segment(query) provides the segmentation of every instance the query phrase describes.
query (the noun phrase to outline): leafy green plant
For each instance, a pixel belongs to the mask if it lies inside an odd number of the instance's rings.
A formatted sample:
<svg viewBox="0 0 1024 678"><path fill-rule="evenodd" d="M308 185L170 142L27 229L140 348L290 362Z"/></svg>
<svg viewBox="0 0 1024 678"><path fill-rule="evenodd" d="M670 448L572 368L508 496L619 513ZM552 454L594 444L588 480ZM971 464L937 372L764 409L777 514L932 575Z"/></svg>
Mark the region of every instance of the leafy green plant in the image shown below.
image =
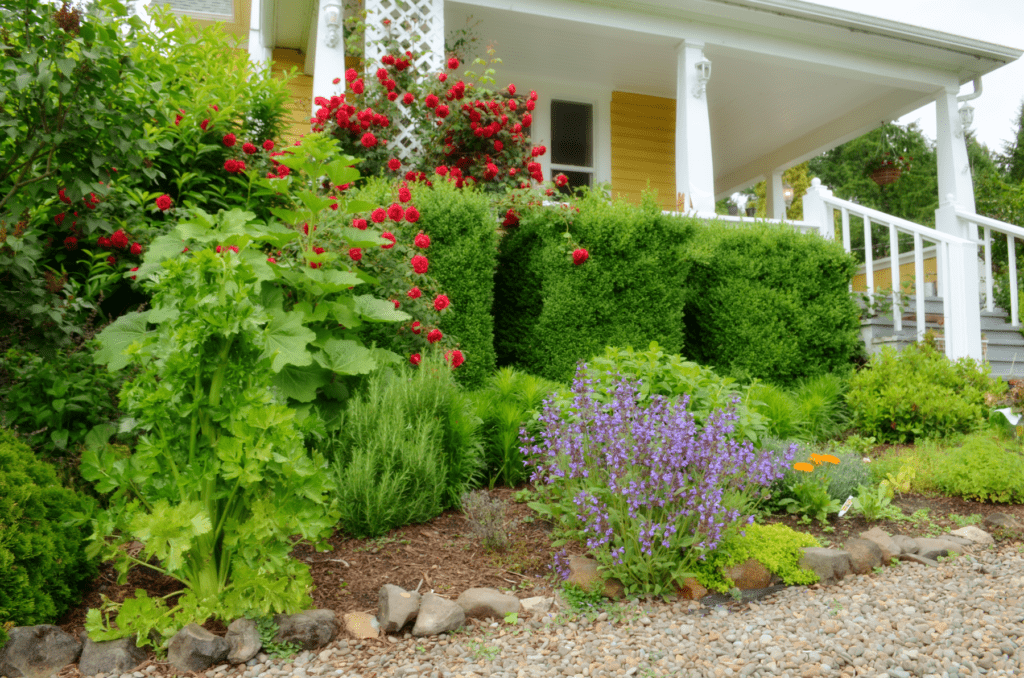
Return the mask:
<svg viewBox="0 0 1024 678"><path fill-rule="evenodd" d="M763 438L768 427L766 418L751 408L752 396L741 389L732 378L719 376L711 369L666 352L657 342L651 342L646 350L609 346L600 354L593 356L586 365L586 376L595 386L595 398L604 403L612 402L617 381L622 377L638 380L637 393L638 403L649 403L654 395L670 398L688 397L687 409L698 425L702 425L714 411L729 408L734 410L736 415L735 430L739 437L756 443ZM564 388L555 394L555 402L564 409L572 398Z"/></svg>
<svg viewBox="0 0 1024 678"><path fill-rule="evenodd" d="M791 514L799 514L805 517L816 519L823 524L827 523L829 515L838 512L842 504L829 495L827 482L812 478L809 478L792 486L791 491L792 496L778 501L779 505L783 507Z"/></svg>
<svg viewBox="0 0 1024 678"><path fill-rule="evenodd" d="M804 585L816 582L818 578L815 572L798 567L803 547L820 546L819 542L812 536L780 524L763 525L759 523L753 523L743 528L743 532L735 531L711 554L697 567L697 580L708 589L727 592L734 583L724 577L723 571L735 565L754 559L761 563L772 573L778 576L788 585Z"/></svg>
<svg viewBox="0 0 1024 678"><path fill-rule="evenodd" d="M770 384L762 383L754 383L749 389L750 407L765 418L768 426L768 433L775 438L784 439L792 439L803 438L806 430L806 422L803 418L798 405L794 398L786 390Z"/></svg>
<svg viewBox="0 0 1024 678"><path fill-rule="evenodd" d="M976 525L982 522L983 518L980 514L961 515L953 513L948 516L948 518L962 528L971 525Z"/></svg>
<svg viewBox="0 0 1024 678"><path fill-rule="evenodd" d="M602 585L596 584L589 589L572 582L565 582L560 591L562 599L566 602L570 609L577 613L598 612L605 604L605 599L602 593Z"/></svg>
<svg viewBox="0 0 1024 678"><path fill-rule="evenodd" d="M800 417L804 423L805 430L808 437L813 440L821 441L833 438L842 432L848 421L845 398L848 380L844 372L821 374L806 378L798 382L794 390L794 397Z"/></svg>
<svg viewBox="0 0 1024 678"><path fill-rule="evenodd" d="M179 580L188 588L171 609L161 599L135 598L136 613L115 629L104 623L99 610L91 610L86 627L97 641L134 634L145 644L151 629L165 637L188 623L237 616L255 608L258 613L295 612L309 604L309 566L289 558L293 534L319 542L337 520L329 504L323 457L308 453L303 444L304 422L282 402L273 380L288 365L309 365L314 359L308 347L318 335L303 325L301 312L287 311L264 297L262 283L275 277L255 243L290 238L291 231L246 227L250 215L231 213L216 221L206 218L182 227L192 243L188 256L161 257L161 265L152 264L152 309L124 316L101 332L98 359L114 370L134 363L140 371L121 391L121 405L130 418L125 425L139 434L139 444L128 459L111 449L91 448L83 455L81 473L103 494L111 493L108 510L97 519L90 552L115 560L123 582L131 565L149 567ZM319 349L326 355L336 354L335 370L350 372L370 351L326 337ZM117 545L134 539L146 545L138 558Z"/></svg>
<svg viewBox="0 0 1024 678"><path fill-rule="evenodd" d="M853 501L853 509L869 521L874 521L884 519L902 519L905 517L900 510L892 504L892 489L882 484L874 487L862 485L857 488L857 493Z"/></svg>
<svg viewBox="0 0 1024 678"><path fill-rule="evenodd" d="M470 525L473 535L479 539L487 551L504 551L509 545L509 531L515 527L516 521L507 519L505 503L499 499L490 497L485 490L477 490L463 495L461 501L462 509Z"/></svg>
<svg viewBox="0 0 1024 678"><path fill-rule="evenodd" d="M279 626L274 620L272 616L264 616L256 619L257 630L262 646L262 651L271 657L282 659L290 657L301 650L301 646L293 642L289 642L275 643L274 639L279 630Z"/></svg>
<svg viewBox="0 0 1024 678"><path fill-rule="evenodd" d="M530 476L520 449L520 432L524 427L535 428L533 412L539 409L545 397L557 389L559 385L541 378L526 374L511 367L503 367L495 373L485 388L472 394L477 416L482 420L480 435L483 442L487 476L490 488L499 482L513 488L526 481Z"/></svg>
<svg viewBox="0 0 1024 678"><path fill-rule="evenodd" d="M852 378L847 398L854 424L862 433L887 442L908 442L924 437L942 437L971 431L982 425L988 415L985 394L1005 391L1006 385L990 377L990 368L969 359L953 361L926 344L917 344L898 352L888 347L871 357L868 365Z"/></svg>
<svg viewBox="0 0 1024 678"><path fill-rule="evenodd" d="M428 520L448 508L458 507L464 493L478 484L482 468L480 444L477 432L479 422L467 397L453 380L450 367L438 358L428 355L417 369L403 368L379 371L370 376L364 392L354 395L346 408L342 425L326 450L330 458L341 514L340 528L357 537L377 537L398 526Z"/></svg>
<svg viewBox="0 0 1024 678"><path fill-rule="evenodd" d="M1024 503L1024 455L994 437L978 434L967 437L962 445L949 449L937 459L934 471L934 482L938 489L948 495L972 500L1003 503Z"/></svg>
<svg viewBox="0 0 1024 678"><path fill-rule="evenodd" d="M37 458L27 446L6 429L0 429L0 620L22 626L55 623L67 609L77 603L82 589L96 573L96 560L86 555L81 527L70 522L77 516L82 521L92 510L92 502L61 485L53 466Z"/></svg>
<svg viewBox="0 0 1024 678"><path fill-rule="evenodd" d="M28 443L48 457L67 457L86 440L86 435L98 427L110 424L117 416L116 395L123 380L122 375L109 373L93 364L90 345L57 352L48 356L16 345L0 355L0 383L0 420L23 435Z"/></svg>

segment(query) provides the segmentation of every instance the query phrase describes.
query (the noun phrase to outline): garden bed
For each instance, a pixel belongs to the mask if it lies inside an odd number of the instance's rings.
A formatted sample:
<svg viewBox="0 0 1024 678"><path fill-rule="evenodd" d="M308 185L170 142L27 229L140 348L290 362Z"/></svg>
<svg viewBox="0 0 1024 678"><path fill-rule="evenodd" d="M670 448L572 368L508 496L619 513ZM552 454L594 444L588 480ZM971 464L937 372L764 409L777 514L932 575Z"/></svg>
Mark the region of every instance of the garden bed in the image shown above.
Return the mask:
<svg viewBox="0 0 1024 678"><path fill-rule="evenodd" d="M470 587L491 587L515 592L520 597L552 594L554 580L549 568L553 552L550 526L539 520L528 522L533 512L524 504L514 503L512 490L502 488L490 491L490 495L508 503L508 517L521 520L509 531L509 549L500 553L488 553L471 533L469 523L459 511L450 510L426 523L399 528L378 539L352 539L336 535L329 540L334 550L320 553L301 545L294 554L309 563L316 589L313 593L314 607L334 610L337 615L355 611L376 613L379 589L388 582L409 589L432 590L453 599ZM796 516L770 516L767 522L782 523L815 536L824 545L838 546L861 532L877 526L892 534L942 534L966 524L965 518L999 512L1013 515L1024 522L1024 506L982 503L941 496L906 494L892 501L909 519L905 521L867 521L861 516L834 518L825 526L816 521L803 525ZM104 565L80 605L66 614L59 625L72 635L82 631L87 609L100 606L101 594L117 602L141 587L151 595L164 595L178 588L176 581L134 567L125 586L116 584L116 572ZM225 628L215 621L206 625L211 631L223 633ZM583 554L584 548L570 544L568 551Z"/></svg>

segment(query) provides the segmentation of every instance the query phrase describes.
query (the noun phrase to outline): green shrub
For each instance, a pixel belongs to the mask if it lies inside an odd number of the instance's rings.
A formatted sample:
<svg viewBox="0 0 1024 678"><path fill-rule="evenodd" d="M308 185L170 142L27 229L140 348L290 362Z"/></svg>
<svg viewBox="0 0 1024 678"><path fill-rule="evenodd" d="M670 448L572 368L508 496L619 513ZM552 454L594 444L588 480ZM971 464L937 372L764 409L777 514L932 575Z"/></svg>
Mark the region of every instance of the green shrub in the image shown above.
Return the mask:
<svg viewBox="0 0 1024 678"><path fill-rule="evenodd" d="M587 194L571 207L539 206L524 209L518 225L501 238L498 268L495 279L495 344L499 365L511 365L551 380L567 382L574 376L576 363L602 351L606 345L644 346L655 340L669 353L679 353L682 348L681 320L687 268L680 255L693 229L694 221L666 216L650 196L639 206L618 202L610 203L595 194ZM590 258L574 266L573 249L586 249Z"/></svg>
<svg viewBox="0 0 1024 678"><path fill-rule="evenodd" d="M794 393L798 411L808 437L813 440L822 441L832 438L840 434L847 424L848 420L845 398L848 381L845 373L826 373L804 379L797 384Z"/></svg>
<svg viewBox="0 0 1024 678"><path fill-rule="evenodd" d="M44 357L39 351L30 351L21 346L13 346L0 356L0 421L18 432L29 445L49 457L66 457L85 441L85 437L94 427L112 422L117 416L116 394L124 377L109 372L93 363L91 345L57 353Z"/></svg>
<svg viewBox="0 0 1024 678"><path fill-rule="evenodd" d="M482 471L481 447L478 432L479 424L470 401L454 381L449 368L437 358L426 357L418 369L404 368L379 370L369 378L365 392L352 397L345 412L343 422L325 450L326 455L332 462L341 514L340 528L357 537L376 537L395 527L429 520L448 508L460 506L461 495L477 485Z"/></svg>
<svg viewBox="0 0 1024 678"><path fill-rule="evenodd" d="M933 480L936 487L945 494L970 500L1003 503L1024 503L1024 455L1019 448L1011 449L994 437L982 435L971 435L961 445L950 449L936 459Z"/></svg>
<svg viewBox="0 0 1024 678"><path fill-rule="evenodd" d="M53 624L71 606L77 603L82 589L97 572L96 563L85 556L84 535L80 527L69 524L72 514L87 514L91 505L81 496L61 485L52 466L37 459L30 449L7 430L0 428L0 620L18 625Z"/></svg>
<svg viewBox="0 0 1024 678"><path fill-rule="evenodd" d="M986 420L988 413L985 396L988 392L999 393L1006 389L1005 384L989 377L990 367L967 358L953 361L926 344L917 344L898 352L888 347L873 356L867 366L852 378L847 398L854 426L864 434L888 442L910 442L923 437L940 437L972 431Z"/></svg>
<svg viewBox="0 0 1024 678"><path fill-rule="evenodd" d="M686 248L683 268L688 268L684 320L686 352L697 362L715 367L721 373L764 380L783 386L795 384L800 378L847 369L851 359L861 351L857 306L847 291L856 267L854 259L835 243L785 227L762 224L738 227L710 222L700 226Z"/></svg>
<svg viewBox="0 0 1024 678"><path fill-rule="evenodd" d="M629 348L607 347L602 354L596 355L586 363L586 378L592 381L596 392L595 397L609 403L620 376L639 381L638 393L641 400L646 400L655 394L671 398L689 396L687 408L699 426L703 425L709 415L717 409L733 408L737 416L736 430L737 436L756 443L766 435L767 422L764 416L750 408L750 396L738 387L732 378L718 376L713 370L664 351L653 341L645 352ZM564 389L555 395L564 412L571 401L571 393Z"/></svg>
<svg viewBox="0 0 1024 678"><path fill-rule="evenodd" d="M516 370L510 367L505 367L498 370L485 388L472 394L477 416L482 420L480 432L486 469L485 473L492 488L498 482L514 488L529 479L530 473L524 463L524 458L520 450L520 429L534 424L533 411L540 409L543 399L557 389L560 385Z"/></svg>
<svg viewBox="0 0 1024 678"><path fill-rule="evenodd" d="M814 537L805 533L796 531L783 524L773 524L765 525L754 523L744 527L745 535L736 533L726 540L696 568L698 581L708 589L727 593L734 584L723 577L722 570L753 558L762 564L772 573L780 577L786 585L805 585L814 583L819 580L814 571L798 567L803 547L821 546Z"/></svg>
<svg viewBox="0 0 1024 678"><path fill-rule="evenodd" d="M814 454L826 454L836 457L839 461L838 465L826 462L815 464L813 472L797 471L790 464L782 476L771 488L771 497L767 504L772 510L780 510L789 505L787 500L803 500L805 504L809 498L818 493L810 488L808 484L823 487L828 500L842 504L849 496L856 495L858 486L873 484L873 466L864 462L857 453L828 446L817 446L799 443L794 462L807 461ZM793 442L774 439L768 439L763 445L781 455Z"/></svg>
<svg viewBox="0 0 1024 678"><path fill-rule="evenodd" d="M413 184L413 203L420 212L419 220L414 224L406 222L388 224L388 228L403 242L410 243L420 230L430 237L430 246L424 253L429 259L429 273L452 304L441 317L439 330L455 338L467 361L455 371L456 381L470 388L480 388L495 370L493 302L497 239L497 225L486 196L471 189L457 189L447 182L438 181L431 187ZM382 180L370 180L358 194L361 199L385 205L395 202L396 184ZM389 347L390 336L382 329L376 336L380 345ZM392 290L394 297L406 304L408 288Z"/></svg>
<svg viewBox="0 0 1024 678"><path fill-rule="evenodd" d="M765 417L768 427L768 433L775 438L784 439L790 439L803 438L806 426L797 403L792 395L784 389L767 383L755 383L749 388L750 404L751 409Z"/></svg>

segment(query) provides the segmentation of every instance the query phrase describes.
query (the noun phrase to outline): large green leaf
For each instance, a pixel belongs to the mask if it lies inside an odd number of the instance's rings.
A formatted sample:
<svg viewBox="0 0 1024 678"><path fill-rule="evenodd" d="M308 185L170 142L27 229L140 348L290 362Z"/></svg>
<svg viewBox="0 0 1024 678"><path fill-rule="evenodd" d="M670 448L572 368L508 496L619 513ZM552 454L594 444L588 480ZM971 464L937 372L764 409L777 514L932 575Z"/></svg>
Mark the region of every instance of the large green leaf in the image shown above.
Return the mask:
<svg viewBox="0 0 1024 678"><path fill-rule="evenodd" d="M335 339L325 342L322 351L315 354L316 361L325 368L337 374L345 375L362 374L367 374L376 368L377 363L371 350L351 340L339 340Z"/></svg>
<svg viewBox="0 0 1024 678"><path fill-rule="evenodd" d="M98 336L100 347L94 356L94 363L99 364L106 364L108 371L112 372L121 369L129 364L130 360L125 352L133 343L144 340L156 332L146 330L150 311L145 312L133 312L123 315L114 322L106 327Z"/></svg>
<svg viewBox="0 0 1024 678"><path fill-rule="evenodd" d="M362 295L355 298L356 310L364 320L379 322L401 322L410 319L411 316L404 312L395 309L393 302L386 300L380 299L371 295Z"/></svg>
<svg viewBox="0 0 1024 678"><path fill-rule="evenodd" d="M279 311L271 311L272 318L264 330L263 337L265 344L260 358L271 358L272 362L271 367L274 372L278 372L286 365L302 366L311 364L312 357L306 346L316 338L315 333L303 325L302 314Z"/></svg>

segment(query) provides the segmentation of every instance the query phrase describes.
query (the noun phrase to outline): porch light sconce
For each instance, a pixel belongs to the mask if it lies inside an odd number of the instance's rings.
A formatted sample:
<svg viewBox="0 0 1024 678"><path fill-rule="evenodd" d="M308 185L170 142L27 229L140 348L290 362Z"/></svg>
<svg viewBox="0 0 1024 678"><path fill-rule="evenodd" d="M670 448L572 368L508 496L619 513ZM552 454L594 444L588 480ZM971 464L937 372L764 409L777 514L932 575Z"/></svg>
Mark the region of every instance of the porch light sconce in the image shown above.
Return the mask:
<svg viewBox="0 0 1024 678"><path fill-rule="evenodd" d="M956 136L961 137L968 131L973 121L974 108L970 104L964 103L958 110L961 124L961 128Z"/></svg>
<svg viewBox="0 0 1024 678"><path fill-rule="evenodd" d="M695 98L702 98L706 92L706 88L711 76L711 62L707 58L703 57L694 64L697 76L697 81L694 87L693 94Z"/></svg>
<svg viewBox="0 0 1024 678"><path fill-rule="evenodd" d="M791 206L794 200L794 188L787 183L783 183L783 199L785 204L787 208Z"/></svg>
<svg viewBox="0 0 1024 678"><path fill-rule="evenodd" d="M325 39L326 46L333 48L339 43L342 13L342 7L338 4L326 4L323 11L327 32Z"/></svg>

